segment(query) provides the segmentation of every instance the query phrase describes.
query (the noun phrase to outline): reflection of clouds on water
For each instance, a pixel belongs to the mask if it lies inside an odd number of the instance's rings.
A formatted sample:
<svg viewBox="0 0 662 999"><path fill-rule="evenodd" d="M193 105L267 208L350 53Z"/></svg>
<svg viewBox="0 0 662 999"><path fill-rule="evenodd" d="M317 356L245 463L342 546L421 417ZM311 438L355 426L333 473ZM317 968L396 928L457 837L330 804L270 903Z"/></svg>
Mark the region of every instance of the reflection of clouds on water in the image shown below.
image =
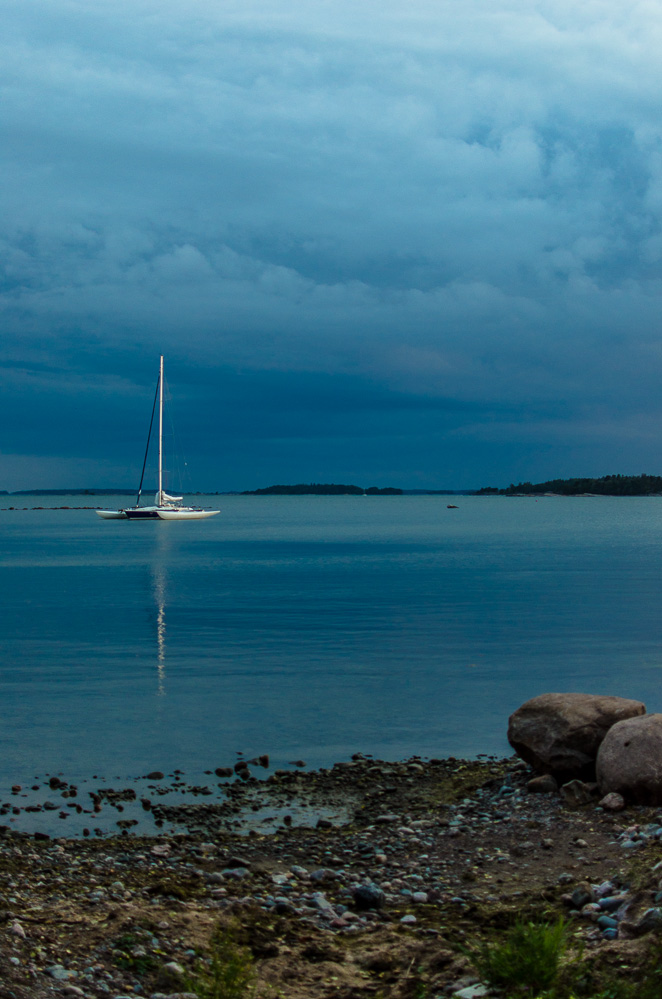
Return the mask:
<svg viewBox="0 0 662 999"><path fill-rule="evenodd" d="M157 524L157 528L161 528L156 535L153 561L152 565L153 589L157 614L156 621L156 646L157 692L159 696L165 696L166 660L166 619L165 615L167 586L167 560L170 544L169 532L161 530L164 525Z"/></svg>

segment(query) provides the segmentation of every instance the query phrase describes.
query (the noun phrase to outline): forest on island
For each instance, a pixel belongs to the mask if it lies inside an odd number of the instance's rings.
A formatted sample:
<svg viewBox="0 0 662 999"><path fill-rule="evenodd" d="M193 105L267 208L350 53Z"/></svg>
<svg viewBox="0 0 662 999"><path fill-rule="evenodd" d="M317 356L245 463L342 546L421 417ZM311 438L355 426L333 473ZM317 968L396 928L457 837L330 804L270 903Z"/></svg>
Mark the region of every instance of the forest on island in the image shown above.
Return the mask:
<svg viewBox="0 0 662 999"><path fill-rule="evenodd" d="M521 482L517 485L512 484L504 490L494 487L484 487L478 491L476 495L504 495L541 494L550 493L569 496L586 494L624 496L641 496L662 494L662 477L645 474L635 475L608 475L598 478L574 478L549 480L541 483Z"/></svg>

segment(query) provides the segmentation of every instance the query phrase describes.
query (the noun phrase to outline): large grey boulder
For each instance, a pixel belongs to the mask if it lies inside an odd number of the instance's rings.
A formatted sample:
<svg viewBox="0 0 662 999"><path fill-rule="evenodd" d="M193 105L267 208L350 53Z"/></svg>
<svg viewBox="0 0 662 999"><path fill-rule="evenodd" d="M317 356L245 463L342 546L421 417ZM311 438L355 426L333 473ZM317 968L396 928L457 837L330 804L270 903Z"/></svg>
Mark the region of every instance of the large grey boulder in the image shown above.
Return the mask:
<svg viewBox="0 0 662 999"><path fill-rule="evenodd" d="M607 732L618 722L645 714L645 705L638 701L611 696L576 693L548 693L533 698L522 705L509 717L508 740L518 756L541 772L558 775L564 778L592 778L598 750Z"/></svg>
<svg viewBox="0 0 662 999"><path fill-rule="evenodd" d="M596 772L601 792L606 795L614 791L630 803L657 805L662 804L662 714L656 713L620 721L612 727L601 744L597 759Z"/></svg>

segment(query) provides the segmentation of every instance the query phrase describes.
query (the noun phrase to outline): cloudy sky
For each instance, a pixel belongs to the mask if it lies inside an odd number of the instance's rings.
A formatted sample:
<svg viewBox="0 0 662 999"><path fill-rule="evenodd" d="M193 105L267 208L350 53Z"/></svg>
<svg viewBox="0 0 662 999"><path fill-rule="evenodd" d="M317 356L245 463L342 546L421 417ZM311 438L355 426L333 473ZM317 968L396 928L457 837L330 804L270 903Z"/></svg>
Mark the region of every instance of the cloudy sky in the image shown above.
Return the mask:
<svg viewBox="0 0 662 999"><path fill-rule="evenodd" d="M193 488L226 490L300 481L340 481L409 487L464 488L565 475L662 472L662 6L606 0L233 0L3 0L0 18L2 81L1 207L0 488L133 485L140 468L160 352L165 354L173 417Z"/></svg>

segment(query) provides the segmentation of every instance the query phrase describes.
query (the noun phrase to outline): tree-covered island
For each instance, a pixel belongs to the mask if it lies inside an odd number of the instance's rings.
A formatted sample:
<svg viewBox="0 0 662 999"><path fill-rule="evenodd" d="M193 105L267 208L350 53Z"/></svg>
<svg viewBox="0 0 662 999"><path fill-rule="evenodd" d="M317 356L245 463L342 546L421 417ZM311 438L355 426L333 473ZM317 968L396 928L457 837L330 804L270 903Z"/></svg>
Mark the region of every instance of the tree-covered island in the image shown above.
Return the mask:
<svg viewBox="0 0 662 999"><path fill-rule="evenodd" d="M517 485L511 484L508 488L485 487L477 491L477 495L529 495L552 494L567 496L583 495L638 496L662 495L662 477L643 474L635 476L620 475L609 475L598 478L576 478L548 480L540 483L522 482Z"/></svg>
<svg viewBox="0 0 662 999"><path fill-rule="evenodd" d="M282 485L274 485L269 487L243 492L242 495L379 495L403 495L401 489L391 487L381 488L374 486L365 488L354 485L314 483L310 484Z"/></svg>

